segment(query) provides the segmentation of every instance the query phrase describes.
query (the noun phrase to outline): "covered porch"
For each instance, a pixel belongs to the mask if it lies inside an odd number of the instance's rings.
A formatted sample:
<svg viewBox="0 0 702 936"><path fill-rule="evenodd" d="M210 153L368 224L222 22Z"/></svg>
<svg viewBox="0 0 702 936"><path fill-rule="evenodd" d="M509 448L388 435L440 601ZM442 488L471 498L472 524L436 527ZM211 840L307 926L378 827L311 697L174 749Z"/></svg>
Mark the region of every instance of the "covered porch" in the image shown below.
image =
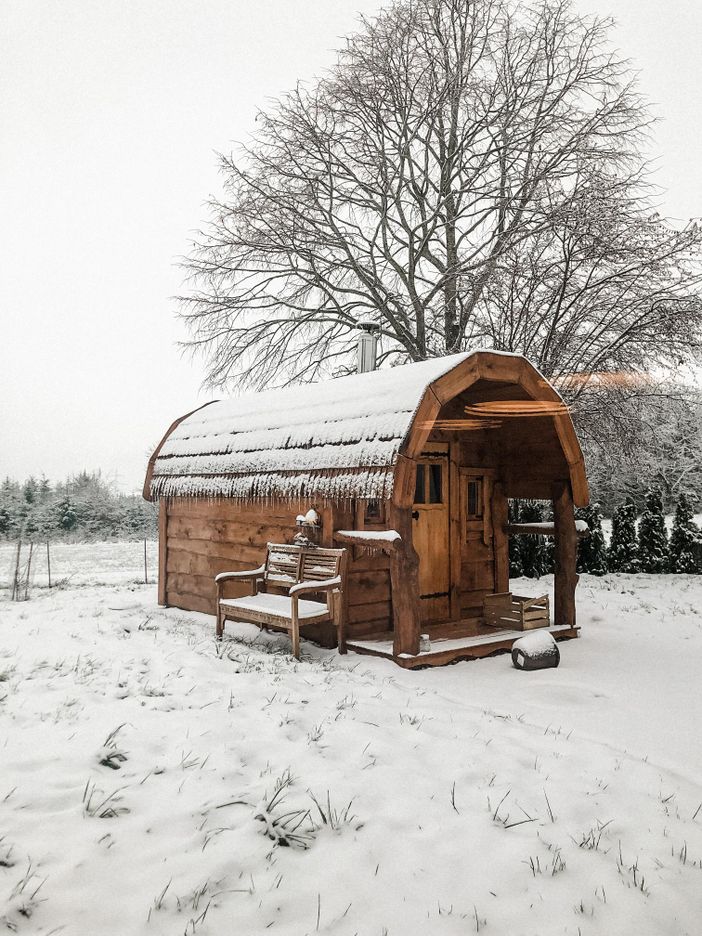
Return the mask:
<svg viewBox="0 0 702 936"><path fill-rule="evenodd" d="M504 621L503 627L493 617L490 622L481 609L476 608L473 614L455 620L419 621L422 638L428 638L428 645L421 640L415 653L413 644L403 649L402 638L407 636L407 629L389 631L383 630L350 638L346 643L346 649L352 652L389 659L404 668L417 668L444 665L461 660L480 658L511 650L513 643L529 631ZM564 574L564 567L575 569L575 552L578 539L589 534L586 527L574 523L568 527L575 535L556 539L557 572L541 580L530 580L530 588L525 589L523 582L518 583L521 596L527 591L533 598L546 594L549 610L546 625L539 624L539 629L547 630L558 641L578 638L580 631L575 615L575 588L578 577ZM535 535L556 537L555 524L504 524L505 551L511 536ZM373 541L364 541L364 548L387 551L396 553L395 565L401 554L401 545L397 540L385 542L378 533ZM337 536L337 540L350 545L361 541L359 534L347 531ZM502 579L508 591L510 586L507 562ZM490 592L485 597L491 597L496 593Z"/></svg>
<svg viewBox="0 0 702 936"><path fill-rule="evenodd" d="M365 528L335 530L334 541L388 557L391 586L391 628L350 635L347 645L351 651L389 657L403 667L435 665L509 649L523 631L506 621L485 618L484 603L487 597L509 593L509 537L539 535L553 538L554 572L548 617L540 621L558 640L576 637L577 538L588 533L576 526L574 508L589 501L582 455L566 405L550 384L527 361L485 352L429 385L396 460L392 498L381 511L365 511ZM553 519L550 523L516 524L509 522L508 507L510 498L549 501ZM420 635L429 635L432 649L420 649Z"/></svg>

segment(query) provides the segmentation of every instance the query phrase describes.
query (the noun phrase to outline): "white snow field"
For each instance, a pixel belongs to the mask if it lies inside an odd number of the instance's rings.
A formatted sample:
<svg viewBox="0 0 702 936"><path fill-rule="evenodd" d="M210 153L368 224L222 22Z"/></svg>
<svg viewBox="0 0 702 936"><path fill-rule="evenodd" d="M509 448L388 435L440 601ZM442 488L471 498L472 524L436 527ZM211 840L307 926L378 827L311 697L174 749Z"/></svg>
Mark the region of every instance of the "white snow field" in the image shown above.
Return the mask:
<svg viewBox="0 0 702 936"><path fill-rule="evenodd" d="M288 637L262 634L249 625L229 626L222 646L214 645L212 617L157 607L155 587L135 584L34 589L27 603L0 598L0 932L74 936L255 936L261 934L360 936L449 936L474 933L498 936L684 936L702 932L702 693L702 576L583 576L578 593L583 638L561 644L560 668L520 673L505 655L433 670L404 671L387 661L326 651L304 642L302 663L291 658ZM516 583L519 593L543 591L544 581Z"/></svg>
<svg viewBox="0 0 702 936"><path fill-rule="evenodd" d="M144 540L118 542L68 543L50 542L49 557L52 583L58 583L62 585L119 584L143 583L145 575L144 550ZM40 587L48 585L47 543L36 543L33 550L30 571L32 585ZM0 589L11 586L16 566L17 548L15 543L2 543L0 547ZM158 541L147 541L146 571L149 581L156 581L158 566ZM28 558L29 547L25 543L22 548L20 567L24 567Z"/></svg>

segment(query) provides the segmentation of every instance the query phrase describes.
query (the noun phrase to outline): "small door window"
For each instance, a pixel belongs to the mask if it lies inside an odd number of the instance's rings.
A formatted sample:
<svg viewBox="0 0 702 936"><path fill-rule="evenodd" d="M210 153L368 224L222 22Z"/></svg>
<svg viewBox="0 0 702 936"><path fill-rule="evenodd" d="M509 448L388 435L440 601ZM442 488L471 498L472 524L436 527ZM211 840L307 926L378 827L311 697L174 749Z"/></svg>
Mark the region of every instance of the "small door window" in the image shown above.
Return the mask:
<svg viewBox="0 0 702 936"><path fill-rule="evenodd" d="M472 478L467 481L466 502L466 515L468 520L474 520L481 519L483 515L483 478Z"/></svg>
<svg viewBox="0 0 702 936"><path fill-rule="evenodd" d="M443 503L443 465L439 462L426 462L417 464L414 505L429 504L435 505Z"/></svg>
<svg viewBox="0 0 702 936"><path fill-rule="evenodd" d="M428 502L432 504L438 504L442 503L442 465L437 463L428 464L429 471L428 478Z"/></svg>
<svg viewBox="0 0 702 936"><path fill-rule="evenodd" d="M421 463L417 465L416 472L416 480L414 502L416 504L422 504L426 503L425 480L425 465Z"/></svg>

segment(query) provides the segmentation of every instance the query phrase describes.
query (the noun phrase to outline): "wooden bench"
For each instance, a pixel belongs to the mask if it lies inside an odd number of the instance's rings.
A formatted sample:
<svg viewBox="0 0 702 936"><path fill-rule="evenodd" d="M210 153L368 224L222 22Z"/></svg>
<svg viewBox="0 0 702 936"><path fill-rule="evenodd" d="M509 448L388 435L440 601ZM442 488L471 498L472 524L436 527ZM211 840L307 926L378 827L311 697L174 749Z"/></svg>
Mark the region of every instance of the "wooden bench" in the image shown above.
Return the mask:
<svg viewBox="0 0 702 936"><path fill-rule="evenodd" d="M215 577L217 595L216 602L217 613L216 638L222 640L225 620L241 621L284 629L291 633L293 654L299 660L299 629L301 625L332 621L336 626L339 651L345 654L345 627L342 598L345 575L346 550L296 546L268 543L265 563L255 570L221 573ZM251 582L253 593L249 596L234 598L222 597L226 582ZM303 595L324 596L325 601L302 599Z"/></svg>

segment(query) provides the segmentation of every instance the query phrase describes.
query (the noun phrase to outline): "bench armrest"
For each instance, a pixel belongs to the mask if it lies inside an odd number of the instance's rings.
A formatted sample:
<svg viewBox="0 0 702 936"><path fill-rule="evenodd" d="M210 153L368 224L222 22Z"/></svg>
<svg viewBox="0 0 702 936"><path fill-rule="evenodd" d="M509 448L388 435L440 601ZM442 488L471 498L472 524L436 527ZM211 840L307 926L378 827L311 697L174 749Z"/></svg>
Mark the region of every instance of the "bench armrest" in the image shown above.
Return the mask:
<svg viewBox="0 0 702 936"><path fill-rule="evenodd" d="M340 575L329 579L316 581L304 581L292 586L289 590L290 597L304 593L324 591L329 591L339 587L342 580Z"/></svg>
<svg viewBox="0 0 702 936"><path fill-rule="evenodd" d="M264 564L256 569L237 572L223 572L218 574L214 579L217 584L230 580L237 581L235 580L243 581L257 579L262 579L264 576L265 568Z"/></svg>

